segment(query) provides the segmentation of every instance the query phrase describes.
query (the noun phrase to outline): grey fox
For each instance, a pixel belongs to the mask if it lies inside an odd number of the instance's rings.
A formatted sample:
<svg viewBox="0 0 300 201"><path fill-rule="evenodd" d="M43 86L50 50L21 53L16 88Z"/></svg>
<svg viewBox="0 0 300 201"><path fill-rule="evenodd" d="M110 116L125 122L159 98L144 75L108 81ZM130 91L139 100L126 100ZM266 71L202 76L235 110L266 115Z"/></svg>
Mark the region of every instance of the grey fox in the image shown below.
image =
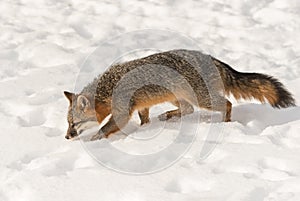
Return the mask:
<svg viewBox="0 0 300 201"><path fill-rule="evenodd" d="M133 112L137 109L142 125L149 122L149 109L151 106L165 102L169 102L178 107L178 109L166 112L158 116L160 120L167 120L173 117L180 117L194 112L193 106L210 110L219 111L223 113L223 120L227 122L231 120L231 114L232 104L226 99L226 95L232 94L237 99L249 99L254 98L263 103L267 100L273 107L280 108L285 108L291 106L295 106L295 101L293 97L277 79L267 75L256 73L242 73L235 70L227 64L209 55L204 54L198 51L188 50L173 50L154 54L143 58L121 63L113 64L108 70L98 77L88 85L78 94L67 92L63 92L69 101L68 121L69 127L65 137L68 139L74 138L84 131L88 122L97 122L100 124L107 116L111 115L108 121L91 139L95 140L108 137L109 135L118 131L127 124ZM188 83L194 94L195 100L185 91L184 82ZM125 76L125 85L118 89L116 98L113 101L113 96L119 83ZM144 86L133 88L137 80L144 82ZM146 81L150 78L156 82L163 82L167 87L151 82ZM141 72L132 76L126 76L132 71ZM171 71L175 71L180 76L176 76ZM154 70L154 66L158 66L158 70ZM215 81L218 76L220 81ZM134 89L132 94L130 90Z"/></svg>

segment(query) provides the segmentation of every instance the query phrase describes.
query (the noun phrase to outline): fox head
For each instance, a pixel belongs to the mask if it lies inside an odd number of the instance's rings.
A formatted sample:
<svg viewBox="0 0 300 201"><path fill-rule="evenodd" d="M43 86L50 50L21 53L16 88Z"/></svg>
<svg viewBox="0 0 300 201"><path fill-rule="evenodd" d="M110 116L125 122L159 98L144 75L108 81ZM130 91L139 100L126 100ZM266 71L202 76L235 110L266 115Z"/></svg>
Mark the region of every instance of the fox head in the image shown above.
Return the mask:
<svg viewBox="0 0 300 201"><path fill-rule="evenodd" d="M85 95L80 94L78 95L70 92L64 91L64 94L69 101L68 116L67 114L68 128L67 133L65 137L67 139L71 139L78 136L80 134L86 129L90 128L90 127L94 126L97 120L95 110L94 103L92 98Z"/></svg>

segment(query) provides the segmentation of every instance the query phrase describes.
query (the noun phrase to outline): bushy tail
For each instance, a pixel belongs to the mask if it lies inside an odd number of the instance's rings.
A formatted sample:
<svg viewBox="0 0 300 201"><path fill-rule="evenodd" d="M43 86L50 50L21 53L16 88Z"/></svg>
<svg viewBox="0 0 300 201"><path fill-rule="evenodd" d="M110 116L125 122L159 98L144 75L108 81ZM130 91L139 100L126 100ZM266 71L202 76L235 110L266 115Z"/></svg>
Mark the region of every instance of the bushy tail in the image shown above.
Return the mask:
<svg viewBox="0 0 300 201"><path fill-rule="evenodd" d="M258 100L263 103L267 100L273 107L280 108L284 108L292 106L295 106L295 101L291 93L284 87L282 83L277 80L277 79L267 75L256 73L242 73L235 70L228 65L214 58L213 60L217 67L221 75L224 84L225 92L228 96L230 93L237 99L249 99L253 98Z"/></svg>

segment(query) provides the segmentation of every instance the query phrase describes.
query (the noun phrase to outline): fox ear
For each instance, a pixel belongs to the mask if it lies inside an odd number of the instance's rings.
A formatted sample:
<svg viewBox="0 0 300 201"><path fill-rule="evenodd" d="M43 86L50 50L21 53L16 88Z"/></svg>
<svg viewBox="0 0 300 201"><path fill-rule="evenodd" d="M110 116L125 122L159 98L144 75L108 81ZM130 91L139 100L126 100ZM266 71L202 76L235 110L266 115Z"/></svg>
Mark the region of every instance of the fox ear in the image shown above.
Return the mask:
<svg viewBox="0 0 300 201"><path fill-rule="evenodd" d="M75 98L75 94L67 91L64 91L64 94L66 97L70 102L71 104L74 98Z"/></svg>
<svg viewBox="0 0 300 201"><path fill-rule="evenodd" d="M79 108L80 109L84 111L89 108L91 104L90 103L89 99L85 96L83 95L79 95L77 99L77 105Z"/></svg>

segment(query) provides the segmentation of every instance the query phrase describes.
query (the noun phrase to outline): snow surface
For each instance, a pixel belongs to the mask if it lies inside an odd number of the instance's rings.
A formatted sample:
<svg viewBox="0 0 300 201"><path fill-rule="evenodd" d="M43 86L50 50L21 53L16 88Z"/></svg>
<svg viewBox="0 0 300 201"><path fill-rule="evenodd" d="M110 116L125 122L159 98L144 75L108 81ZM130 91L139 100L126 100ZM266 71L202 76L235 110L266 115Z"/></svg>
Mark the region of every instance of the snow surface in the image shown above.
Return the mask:
<svg viewBox="0 0 300 201"><path fill-rule="evenodd" d="M94 200L120 201L205 200L235 201L239 200L252 201L296 201L300 200L300 107L277 110L267 105L245 102L234 102L232 123L195 122L195 114L188 117L191 126L199 125L197 137L190 150L172 166L153 174L133 175L115 172L100 165L90 156L79 141L68 141L63 138L67 128L66 115L68 103L62 93L63 89L72 91L83 60L102 42L112 36L136 30L150 28L167 29L179 32L196 40L202 51L225 61L240 71L266 73L279 78L294 95L296 100L300 99L300 13L300 0L205 0L167 1L149 0L145 1L135 0L130 1L86 0L2 0L0 4L0 123L1 127L0 156L0 201L71 201ZM164 128L156 144L136 141L131 138L109 140L115 146L128 152L144 151L149 152L170 142L178 126L176 122L161 123L155 117L158 111L169 106L162 106L152 111L152 124L135 131L134 136L146 136L152 130ZM205 160L199 160L199 151L206 138L202 134L213 125L223 127L222 137L212 153ZM110 158L111 162L122 158Z"/></svg>

